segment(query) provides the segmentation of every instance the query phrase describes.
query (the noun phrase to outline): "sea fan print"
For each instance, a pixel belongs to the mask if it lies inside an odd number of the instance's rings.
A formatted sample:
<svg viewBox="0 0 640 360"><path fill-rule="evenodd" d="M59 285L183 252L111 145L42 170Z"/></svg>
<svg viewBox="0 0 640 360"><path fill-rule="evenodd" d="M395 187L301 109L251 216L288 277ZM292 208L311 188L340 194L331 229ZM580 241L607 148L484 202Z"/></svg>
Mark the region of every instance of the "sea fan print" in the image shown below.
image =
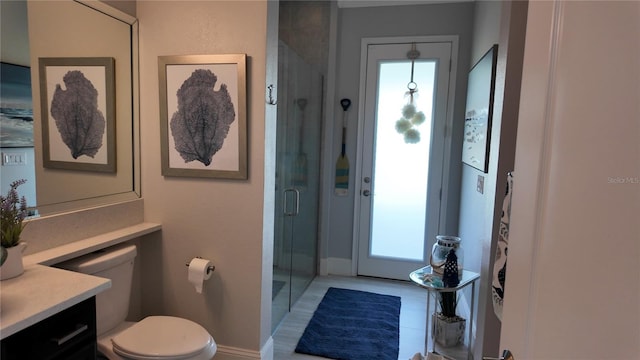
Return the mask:
<svg viewBox="0 0 640 360"><path fill-rule="evenodd" d="M207 166L211 164L213 156L221 149L229 131L230 126L235 119L235 112L232 100L225 84L221 84L220 89L215 92L214 87L217 81L217 77L211 70L197 69L191 75L181 86L177 92L178 108L171 118L170 126L176 148L185 163L196 160Z"/></svg>
<svg viewBox="0 0 640 360"><path fill-rule="evenodd" d="M76 70L65 73L63 79L66 89L64 91L58 83L51 102L51 114L55 121L56 126L64 143L70 150L71 156L75 159L83 155L94 157L102 146L102 141L106 123L104 116L98 109L98 92L91 82L84 75L81 71Z"/></svg>

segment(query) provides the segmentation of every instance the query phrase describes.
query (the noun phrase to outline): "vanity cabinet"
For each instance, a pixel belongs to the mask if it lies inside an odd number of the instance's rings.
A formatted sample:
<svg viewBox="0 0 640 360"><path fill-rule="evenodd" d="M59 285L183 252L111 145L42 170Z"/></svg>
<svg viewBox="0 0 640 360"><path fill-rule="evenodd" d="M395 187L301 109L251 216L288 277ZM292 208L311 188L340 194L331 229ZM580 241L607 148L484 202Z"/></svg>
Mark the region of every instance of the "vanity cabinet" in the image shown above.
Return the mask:
<svg viewBox="0 0 640 360"><path fill-rule="evenodd" d="M58 359L73 360L96 359L96 295L110 287L112 281L108 279L35 264L26 265L23 275L10 279L3 280L0 285L0 360L51 360Z"/></svg>
<svg viewBox="0 0 640 360"><path fill-rule="evenodd" d="M95 297L91 297L67 309L57 313L39 322L4 339L0 343L0 358L4 360L23 359L58 360L95 360L97 355Z"/></svg>

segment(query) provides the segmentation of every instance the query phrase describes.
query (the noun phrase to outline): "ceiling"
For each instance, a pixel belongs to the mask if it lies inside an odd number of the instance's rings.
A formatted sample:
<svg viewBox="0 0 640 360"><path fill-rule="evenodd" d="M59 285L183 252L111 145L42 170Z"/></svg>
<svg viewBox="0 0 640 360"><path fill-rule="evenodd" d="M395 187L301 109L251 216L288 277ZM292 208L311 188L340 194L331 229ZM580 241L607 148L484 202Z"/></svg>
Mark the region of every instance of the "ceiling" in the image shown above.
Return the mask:
<svg viewBox="0 0 640 360"><path fill-rule="evenodd" d="M445 3L468 2L475 1L473 0L337 0L338 6L340 8L370 7L381 6L413 5L440 4Z"/></svg>

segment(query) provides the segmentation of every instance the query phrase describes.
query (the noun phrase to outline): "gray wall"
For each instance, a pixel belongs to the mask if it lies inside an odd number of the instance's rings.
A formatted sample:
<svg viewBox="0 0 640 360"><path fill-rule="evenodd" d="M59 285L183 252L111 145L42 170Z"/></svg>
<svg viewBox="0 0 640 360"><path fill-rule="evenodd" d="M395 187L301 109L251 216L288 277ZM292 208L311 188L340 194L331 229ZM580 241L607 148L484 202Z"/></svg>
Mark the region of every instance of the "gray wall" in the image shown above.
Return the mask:
<svg viewBox="0 0 640 360"><path fill-rule="evenodd" d="M463 165L460 193L460 219L459 234L462 239L465 253L465 267L481 274L476 296L477 315L474 349L474 358L485 356L497 356L499 352L500 332L500 322L494 313L491 295L491 286L495 249L498 235L497 230L501 213L507 173L513 170L515 153L515 145L524 42L524 34L526 23L526 2L476 1L475 8L474 33L472 51L472 66L495 44L499 45L489 160L488 174L469 166ZM484 177L484 190L482 194L476 191L477 176Z"/></svg>
<svg viewBox="0 0 640 360"><path fill-rule="evenodd" d="M365 37L416 36L441 35L459 35L459 41L455 112L454 119L463 119L466 94L466 74L469 68L473 19L473 3L456 3L412 6L389 6L362 8L340 8L338 22L337 61L336 88L335 99L327 99L334 104L334 112L327 117L335 122L326 129L332 129L333 141L331 148L326 150L326 155L335 161L340 151L342 110L338 103L341 98L350 98L352 102L348 124L347 155L349 159L356 159L357 114L354 109L358 109L361 39ZM354 195L352 190L347 197L335 197L332 191L327 191L330 197L329 212L329 228L326 235L328 243L328 258L352 259L352 238L354 214ZM461 166L457 159L460 159L461 143L454 140L451 159L455 159L449 175L451 179L447 220L445 232L453 234L457 232L458 218L459 183ZM454 139L462 139L462 122L456 122L456 126L453 130ZM350 191L354 182L354 164L352 160L351 166ZM333 174L335 168L325 168L325 172ZM333 187L332 181L326 186Z"/></svg>

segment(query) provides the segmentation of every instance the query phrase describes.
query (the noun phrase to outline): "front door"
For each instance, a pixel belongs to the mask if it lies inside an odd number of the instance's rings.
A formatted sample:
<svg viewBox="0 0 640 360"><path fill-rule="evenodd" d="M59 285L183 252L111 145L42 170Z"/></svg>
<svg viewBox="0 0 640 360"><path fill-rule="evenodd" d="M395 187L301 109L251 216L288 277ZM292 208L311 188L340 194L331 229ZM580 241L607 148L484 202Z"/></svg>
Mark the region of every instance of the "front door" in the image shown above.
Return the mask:
<svg viewBox="0 0 640 360"><path fill-rule="evenodd" d="M410 272L424 265L430 252L429 246L439 231L440 197L444 149L445 125L450 116L448 112L452 55L456 46L452 39L422 37L405 39L363 39L362 55L366 65L361 93L361 126L364 130L360 175L360 195L356 218L358 222L358 245L357 274L363 275L406 280Z"/></svg>

